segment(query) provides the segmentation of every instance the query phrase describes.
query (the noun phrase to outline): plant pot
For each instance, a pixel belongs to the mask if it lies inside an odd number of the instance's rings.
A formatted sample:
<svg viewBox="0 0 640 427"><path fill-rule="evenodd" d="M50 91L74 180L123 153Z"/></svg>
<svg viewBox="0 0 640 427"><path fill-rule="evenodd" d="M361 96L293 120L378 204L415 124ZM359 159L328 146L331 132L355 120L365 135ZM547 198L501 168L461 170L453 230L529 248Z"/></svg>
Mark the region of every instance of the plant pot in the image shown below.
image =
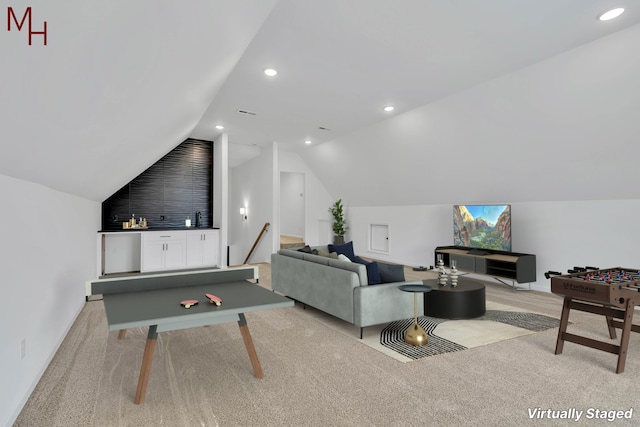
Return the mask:
<svg viewBox="0 0 640 427"><path fill-rule="evenodd" d="M338 245L339 244L344 244L345 242L344 236L336 236L338 235L334 236L334 244Z"/></svg>

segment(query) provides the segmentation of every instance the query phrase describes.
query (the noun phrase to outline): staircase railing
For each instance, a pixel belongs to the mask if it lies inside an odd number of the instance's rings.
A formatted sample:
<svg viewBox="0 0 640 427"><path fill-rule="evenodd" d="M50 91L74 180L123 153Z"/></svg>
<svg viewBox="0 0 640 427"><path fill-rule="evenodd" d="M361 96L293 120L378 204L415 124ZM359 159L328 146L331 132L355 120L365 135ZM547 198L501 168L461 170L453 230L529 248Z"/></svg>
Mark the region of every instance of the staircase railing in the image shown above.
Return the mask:
<svg viewBox="0 0 640 427"><path fill-rule="evenodd" d="M266 222L263 227L255 241L246 258L245 259L243 264L247 264L249 260L255 249L265 233L267 232L270 225L270 223Z"/></svg>

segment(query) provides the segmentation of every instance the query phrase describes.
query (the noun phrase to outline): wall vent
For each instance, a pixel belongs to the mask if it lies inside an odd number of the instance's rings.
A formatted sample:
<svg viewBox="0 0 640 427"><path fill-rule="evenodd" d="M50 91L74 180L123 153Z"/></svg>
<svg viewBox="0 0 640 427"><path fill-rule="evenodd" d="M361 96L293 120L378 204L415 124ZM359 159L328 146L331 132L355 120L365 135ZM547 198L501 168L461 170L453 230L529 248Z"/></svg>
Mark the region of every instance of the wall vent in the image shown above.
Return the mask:
<svg viewBox="0 0 640 427"><path fill-rule="evenodd" d="M257 114L254 112L249 111L245 110L237 110L238 113L254 116Z"/></svg>

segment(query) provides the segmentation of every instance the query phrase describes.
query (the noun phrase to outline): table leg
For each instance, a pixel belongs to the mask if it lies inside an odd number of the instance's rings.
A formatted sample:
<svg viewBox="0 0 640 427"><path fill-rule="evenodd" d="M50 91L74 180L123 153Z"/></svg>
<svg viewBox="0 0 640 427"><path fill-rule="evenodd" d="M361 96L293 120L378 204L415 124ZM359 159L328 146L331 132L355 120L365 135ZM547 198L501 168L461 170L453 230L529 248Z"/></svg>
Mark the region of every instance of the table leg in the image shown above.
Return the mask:
<svg viewBox="0 0 640 427"><path fill-rule="evenodd" d="M264 376L256 351L249 330L244 313L240 313L238 323L244 343L250 359L254 372L255 376L260 379L264 377Z"/></svg>
<svg viewBox="0 0 640 427"><path fill-rule="evenodd" d="M149 327L148 336L145 347L139 378L137 389L134 401L135 404L142 404L144 401L151 368L157 339L157 325L153 325Z"/></svg>
<svg viewBox="0 0 640 427"><path fill-rule="evenodd" d="M119 330L117 339L120 340L124 339L124 338L126 334L126 329L121 329L123 330Z"/></svg>
<svg viewBox="0 0 640 427"><path fill-rule="evenodd" d="M629 299L627 302L627 308L626 306L624 321L622 330L617 363L616 373L622 373L624 370L630 334L632 327L633 316L635 307L635 301Z"/></svg>
<svg viewBox="0 0 640 427"><path fill-rule="evenodd" d="M406 332L405 330L405 342L411 345L418 346L426 345L428 342L428 336L422 327L418 324L417 319L417 293L414 292L414 322Z"/></svg>
<svg viewBox="0 0 640 427"><path fill-rule="evenodd" d="M563 350L564 340L564 335L566 331L568 325L568 321L570 308L571 297L565 297L563 303L563 307L559 327L556 345L555 354L561 354Z"/></svg>

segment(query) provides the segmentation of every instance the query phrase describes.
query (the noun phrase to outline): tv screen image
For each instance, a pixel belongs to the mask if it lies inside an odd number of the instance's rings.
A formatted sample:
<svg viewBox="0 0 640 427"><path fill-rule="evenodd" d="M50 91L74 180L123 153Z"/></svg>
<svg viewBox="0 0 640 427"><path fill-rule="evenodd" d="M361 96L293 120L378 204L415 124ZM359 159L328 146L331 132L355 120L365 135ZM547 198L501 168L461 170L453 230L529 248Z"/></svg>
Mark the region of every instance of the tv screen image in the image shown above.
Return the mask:
<svg viewBox="0 0 640 427"><path fill-rule="evenodd" d="M507 251L511 251L511 209L510 205L453 205L454 246L456 246Z"/></svg>

